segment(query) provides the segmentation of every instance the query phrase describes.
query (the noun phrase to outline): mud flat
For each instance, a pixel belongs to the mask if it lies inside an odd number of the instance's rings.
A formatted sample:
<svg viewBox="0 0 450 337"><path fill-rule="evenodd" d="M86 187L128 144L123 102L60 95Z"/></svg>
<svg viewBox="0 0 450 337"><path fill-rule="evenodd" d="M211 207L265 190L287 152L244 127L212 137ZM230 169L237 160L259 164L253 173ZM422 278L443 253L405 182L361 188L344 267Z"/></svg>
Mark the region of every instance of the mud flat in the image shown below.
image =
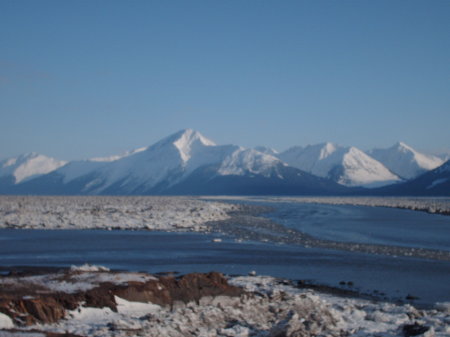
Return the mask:
<svg viewBox="0 0 450 337"><path fill-rule="evenodd" d="M402 305L327 294L297 286L295 282L260 276L240 276L230 277L217 273L174 275L152 275L144 273L111 271L104 267L84 265L67 269L38 271L25 268L11 269L9 274L0 276L0 336L68 336L257 336L261 337L330 336L413 336L410 332L419 331L421 336L447 336L450 332L450 303L439 303L433 310L420 310L410 305Z"/></svg>

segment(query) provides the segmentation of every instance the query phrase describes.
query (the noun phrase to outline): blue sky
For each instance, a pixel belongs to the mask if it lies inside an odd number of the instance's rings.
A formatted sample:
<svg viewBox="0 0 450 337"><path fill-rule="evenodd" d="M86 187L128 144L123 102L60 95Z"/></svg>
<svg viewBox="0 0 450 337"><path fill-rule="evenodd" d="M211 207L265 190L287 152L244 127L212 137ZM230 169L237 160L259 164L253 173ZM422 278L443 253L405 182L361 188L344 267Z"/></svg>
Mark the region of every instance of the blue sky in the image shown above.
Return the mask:
<svg viewBox="0 0 450 337"><path fill-rule="evenodd" d="M33 151L64 159L75 159L114 154L130 149L149 145L179 129L193 128L220 144L233 143L245 146L267 145L282 150L292 145L303 145L331 141L364 149L389 146L399 139L423 151L450 149L450 1L265 1L261 0L181 1L108 1L104 0L44 1L1 0L0 8L0 158Z"/></svg>

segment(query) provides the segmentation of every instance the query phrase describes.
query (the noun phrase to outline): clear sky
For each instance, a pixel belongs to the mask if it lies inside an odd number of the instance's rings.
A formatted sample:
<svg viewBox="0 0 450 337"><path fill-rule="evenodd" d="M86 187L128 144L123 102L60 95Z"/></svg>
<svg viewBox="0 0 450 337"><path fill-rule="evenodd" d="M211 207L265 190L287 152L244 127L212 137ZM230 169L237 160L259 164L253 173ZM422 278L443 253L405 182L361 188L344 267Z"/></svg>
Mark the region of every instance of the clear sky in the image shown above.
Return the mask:
<svg viewBox="0 0 450 337"><path fill-rule="evenodd" d="M46 1L0 0L0 159L32 151L63 159L76 159L115 154L126 150L149 145L182 128L193 128L220 144L233 143L245 146L267 145L282 151L291 145L303 145L329 141L361 148L388 147L400 139L418 149L439 150L450 149L450 0L329 1L241 0L173 1L169 0L123 1L101 0Z"/></svg>

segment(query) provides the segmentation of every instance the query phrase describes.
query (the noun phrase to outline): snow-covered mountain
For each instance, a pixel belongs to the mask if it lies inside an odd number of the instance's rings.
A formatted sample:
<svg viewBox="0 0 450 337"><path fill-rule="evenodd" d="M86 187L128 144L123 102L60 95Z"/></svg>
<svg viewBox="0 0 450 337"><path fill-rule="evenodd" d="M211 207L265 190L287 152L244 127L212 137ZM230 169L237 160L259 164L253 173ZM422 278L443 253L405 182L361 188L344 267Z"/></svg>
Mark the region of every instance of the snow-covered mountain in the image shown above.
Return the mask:
<svg viewBox="0 0 450 337"><path fill-rule="evenodd" d="M385 187L375 190L376 194L387 195L416 195L443 196L450 197L450 160L442 165L413 179L403 183Z"/></svg>
<svg viewBox="0 0 450 337"><path fill-rule="evenodd" d="M262 153L277 157L279 153L278 151L272 148L264 146L258 146L253 149L255 150Z"/></svg>
<svg viewBox="0 0 450 337"><path fill-rule="evenodd" d="M17 185L16 193L59 194L195 194L203 193L218 194L222 193L229 194L269 194L274 191L287 194L324 193L331 194L344 193L343 188L328 180L319 178L290 167L272 155L234 145L217 145L194 130L188 129L176 133L146 148L121 157L104 160L89 160L72 162L42 177Z"/></svg>
<svg viewBox="0 0 450 337"><path fill-rule="evenodd" d="M0 161L0 178L4 181L9 180L11 184L17 184L36 177L53 171L66 164L66 162L35 153L29 153L16 157L7 159Z"/></svg>
<svg viewBox="0 0 450 337"><path fill-rule="evenodd" d="M173 134L150 146L131 151L115 156L85 160L66 162L36 154L29 154L5 160L0 162L0 194L87 194L91 195L106 194L249 194L284 194L288 195L315 194L322 195L365 194L361 186L374 188L392 183L399 183L402 179L377 160L355 147L345 147L327 143L292 148L282 153L263 147L248 149L235 145L218 145L194 130L186 129ZM397 154L391 156L403 172L412 172L419 167L424 170L439 162L435 158L421 154L402 144L398 144ZM436 172L429 182L426 178L417 189L418 193L430 194L447 184L447 176L439 177ZM370 190L374 193L400 193L396 186L386 189ZM374 150L378 155L388 150ZM409 176L402 172L402 178Z"/></svg>
<svg viewBox="0 0 450 337"><path fill-rule="evenodd" d="M424 154L419 152L402 142L399 142L389 148L385 149L374 149L369 152L369 154L383 164L390 170L397 175L405 179L412 179L426 172L436 168L443 164L444 160L436 156Z"/></svg>
<svg viewBox="0 0 450 337"><path fill-rule="evenodd" d="M400 178L394 174L382 164L362 151L354 147L343 147L330 142L303 147L297 146L289 149L279 154L278 157L289 165L321 177L329 178L343 185L350 186L358 186L373 187L385 185L400 181Z"/></svg>
<svg viewBox="0 0 450 337"><path fill-rule="evenodd" d="M136 153L144 151L148 148L145 147L140 148L129 151L127 151L123 153L118 155L114 155L106 157L98 157L90 158L89 161L100 162L109 162L118 160Z"/></svg>

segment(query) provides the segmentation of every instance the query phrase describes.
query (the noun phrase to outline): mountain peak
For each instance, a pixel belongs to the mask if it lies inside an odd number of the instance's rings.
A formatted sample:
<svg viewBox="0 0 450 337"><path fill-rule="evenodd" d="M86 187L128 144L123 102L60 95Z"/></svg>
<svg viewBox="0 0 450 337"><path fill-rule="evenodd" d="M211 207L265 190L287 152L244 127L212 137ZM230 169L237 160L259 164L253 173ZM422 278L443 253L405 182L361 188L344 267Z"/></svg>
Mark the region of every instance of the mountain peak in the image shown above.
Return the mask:
<svg viewBox="0 0 450 337"><path fill-rule="evenodd" d="M425 172L433 169L443 164L443 160L437 157L419 152L403 142L398 142L391 147L386 149L374 149L370 151L370 155L382 163L394 173L403 178L407 179L411 179Z"/></svg>
<svg viewBox="0 0 450 337"><path fill-rule="evenodd" d="M278 151L272 148L265 146L257 146L253 149L255 150L262 153L270 155L275 156L279 153Z"/></svg>
<svg viewBox="0 0 450 337"><path fill-rule="evenodd" d="M405 152L417 152L414 149L405 143L401 141L398 141L398 142L394 144L393 148Z"/></svg>
<svg viewBox="0 0 450 337"><path fill-rule="evenodd" d="M208 139L195 130L189 129L185 129L178 132L174 135L175 140L171 143L178 149L183 160L185 161L189 160L191 156L191 152L195 147L202 146L215 146L216 144L212 141Z"/></svg>
<svg viewBox="0 0 450 337"><path fill-rule="evenodd" d="M175 144L176 146L180 146L183 144L192 143L197 141L201 142L204 146L210 146L217 145L213 141L209 140L200 133L192 129L183 129L169 136L164 138L160 141L155 143L160 145L165 144Z"/></svg>
<svg viewBox="0 0 450 337"><path fill-rule="evenodd" d="M337 150L335 149L337 149L336 145L330 142L327 142L322 144L322 148L320 152L320 155L319 159L323 159L327 157Z"/></svg>

